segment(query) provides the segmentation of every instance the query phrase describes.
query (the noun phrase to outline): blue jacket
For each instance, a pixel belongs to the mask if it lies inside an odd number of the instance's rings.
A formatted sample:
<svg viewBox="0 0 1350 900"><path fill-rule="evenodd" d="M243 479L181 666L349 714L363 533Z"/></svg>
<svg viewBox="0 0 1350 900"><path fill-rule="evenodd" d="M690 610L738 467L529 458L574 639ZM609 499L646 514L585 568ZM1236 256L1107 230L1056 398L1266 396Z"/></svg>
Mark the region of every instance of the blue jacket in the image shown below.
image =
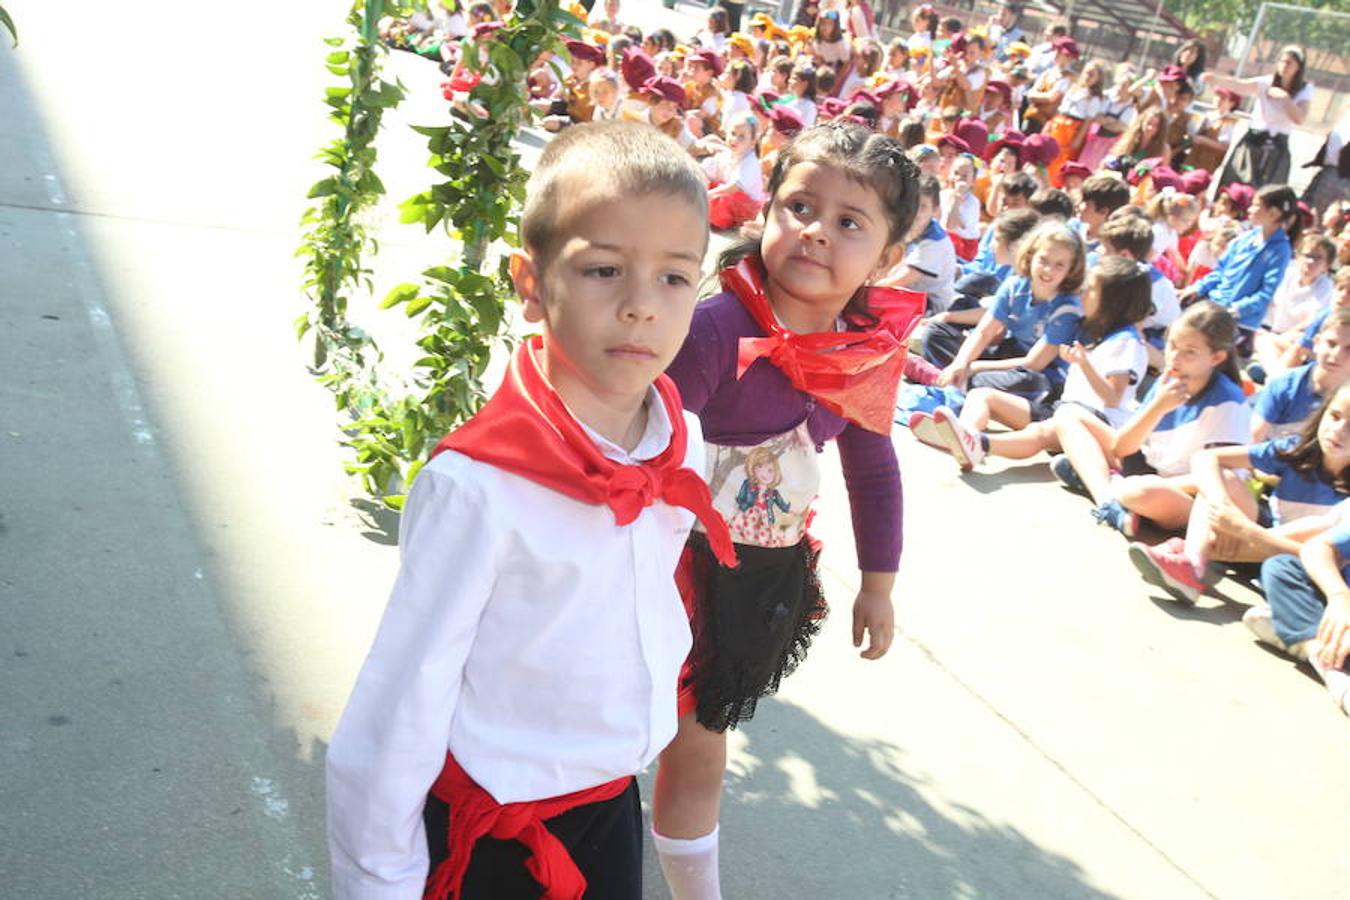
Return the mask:
<svg viewBox="0 0 1350 900"><path fill-rule="evenodd" d="M1241 327L1251 330L1259 329L1276 290L1284 276L1292 255L1292 248L1287 234L1282 228L1276 230L1268 240L1263 240L1261 229L1253 228L1232 241L1218 260L1216 267L1196 284L1196 296L1212 300L1228 308Z"/></svg>

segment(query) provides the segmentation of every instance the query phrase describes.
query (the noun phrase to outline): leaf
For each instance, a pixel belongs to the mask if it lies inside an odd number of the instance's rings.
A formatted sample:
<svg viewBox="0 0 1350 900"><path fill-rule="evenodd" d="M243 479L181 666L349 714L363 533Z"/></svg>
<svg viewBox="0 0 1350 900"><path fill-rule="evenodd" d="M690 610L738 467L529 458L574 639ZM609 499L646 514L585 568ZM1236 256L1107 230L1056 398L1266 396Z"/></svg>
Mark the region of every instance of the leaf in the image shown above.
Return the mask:
<svg viewBox="0 0 1350 900"><path fill-rule="evenodd" d="M0 7L0 24L4 25L11 35L14 47L18 47L17 31L15 26L11 17L3 7Z"/></svg>
<svg viewBox="0 0 1350 900"><path fill-rule="evenodd" d="M332 176L324 179L313 185L306 197L312 199L332 195L336 193L339 187L339 183L336 176Z"/></svg>
<svg viewBox="0 0 1350 900"><path fill-rule="evenodd" d="M405 315L409 318L413 318L432 304L432 298L424 296L420 296L409 302L405 310Z"/></svg>
<svg viewBox="0 0 1350 900"><path fill-rule="evenodd" d="M390 509L401 512L404 508L407 494L387 494L381 498L383 503Z"/></svg>
<svg viewBox="0 0 1350 900"><path fill-rule="evenodd" d="M421 290L417 285L409 283L403 283L392 289L380 303L379 308L387 309L415 298Z"/></svg>
<svg viewBox="0 0 1350 900"><path fill-rule="evenodd" d="M328 64L338 65L346 63L349 59L350 53L345 50L338 50L327 55L325 59Z"/></svg>
<svg viewBox="0 0 1350 900"><path fill-rule="evenodd" d="M323 39L323 42L329 46L336 47L340 47L344 44L346 39L343 37L331 37Z"/></svg>

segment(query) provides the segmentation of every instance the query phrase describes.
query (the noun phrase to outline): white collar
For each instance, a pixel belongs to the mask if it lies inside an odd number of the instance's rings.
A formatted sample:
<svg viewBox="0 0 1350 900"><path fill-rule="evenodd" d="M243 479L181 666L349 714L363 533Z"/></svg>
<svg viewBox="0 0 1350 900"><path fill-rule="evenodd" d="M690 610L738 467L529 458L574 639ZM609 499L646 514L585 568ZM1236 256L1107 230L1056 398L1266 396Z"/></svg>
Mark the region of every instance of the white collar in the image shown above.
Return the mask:
<svg viewBox="0 0 1350 900"><path fill-rule="evenodd" d="M579 424L606 457L622 465L630 465L655 458L667 449L673 437L674 427L663 400L654 385L649 387L644 403L647 419L642 436L636 446L630 451L626 450L603 436L578 419Z"/></svg>

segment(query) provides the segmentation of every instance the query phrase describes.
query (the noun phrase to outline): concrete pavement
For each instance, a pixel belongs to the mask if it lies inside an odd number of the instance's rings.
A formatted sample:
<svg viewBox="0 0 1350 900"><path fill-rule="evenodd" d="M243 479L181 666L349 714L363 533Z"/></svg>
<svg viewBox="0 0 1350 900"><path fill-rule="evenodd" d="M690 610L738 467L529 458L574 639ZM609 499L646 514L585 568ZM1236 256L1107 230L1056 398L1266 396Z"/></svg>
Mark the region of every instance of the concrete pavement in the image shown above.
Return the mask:
<svg viewBox="0 0 1350 900"><path fill-rule="evenodd" d="M227 65L191 42L147 39L143 23L110 6L90 7L80 17L115 52L94 78L68 54L68 22L54 10L16 9L24 45L0 51L0 312L7 339L0 360L0 442L7 469L0 495L0 667L8 688L0 705L1 866L9 895L25 897L324 897L321 754L379 616L395 564L392 519L366 506L341 468L330 401L307 377L289 325L299 311L296 220L315 170L308 156L332 135L323 120L319 37L337 30L343 9L315 2L276 7L258 21L181 9L173 24L243 63ZM1340 832L1350 791L1345 723L1306 672L1255 646L1237 618L1252 595L1225 583L1226 601L1182 612L1140 583L1117 535L1092 526L1083 502L1056 489L1042 464L959 478L952 461L897 435L907 491L906 554L897 595L902 636L884 661L861 662L849 644L847 614L856 575L834 453L818 521L834 613L803 669L736 735L723 824L724 883L727 897L1339 897L1350 873ZM428 183L421 144L396 123L436 121L438 99L420 91L381 138L382 175L396 200ZM376 294L452 251L447 242L398 225L385 207ZM355 313L393 344L401 321L361 303ZM434 81L421 61L396 56L395 67L411 85ZM652 861L647 897L665 896Z"/></svg>

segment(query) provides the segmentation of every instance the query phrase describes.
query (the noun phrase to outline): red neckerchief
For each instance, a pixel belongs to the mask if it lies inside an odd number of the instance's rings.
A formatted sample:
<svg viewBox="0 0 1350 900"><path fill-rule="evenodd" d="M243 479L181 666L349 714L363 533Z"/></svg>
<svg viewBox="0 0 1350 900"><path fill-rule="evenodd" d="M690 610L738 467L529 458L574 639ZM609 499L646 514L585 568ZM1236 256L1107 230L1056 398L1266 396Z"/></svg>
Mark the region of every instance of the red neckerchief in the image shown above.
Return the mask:
<svg viewBox="0 0 1350 900"><path fill-rule="evenodd" d="M442 439L431 456L449 449L503 469L585 503L609 505L619 526L633 522L644 509L658 500L692 511L706 529L712 550L723 565L735 567L736 557L727 524L713 507L709 489L700 474L683 466L688 438L680 396L672 380L663 374L654 383L669 417L673 434L668 448L656 457L635 465L620 465L603 455L540 372L534 354L542 345L542 338L536 336L526 340L515 353L501 387L474 417Z"/></svg>
<svg viewBox="0 0 1350 900"><path fill-rule="evenodd" d="M795 388L814 397L824 408L872 432L889 434L907 350L903 342L922 314L925 294L894 288L869 288L868 301L880 313L883 323L869 330L803 334L792 333L777 322L763 287L762 263L754 255L719 273L723 288L735 294L767 337L741 337L738 347L738 379L755 360L765 357L787 377Z"/></svg>
<svg viewBox="0 0 1350 900"><path fill-rule="evenodd" d="M475 843L482 837L519 841L531 853L524 865L532 878L544 888L541 900L582 900L588 884L564 844L544 826L544 821L583 805L606 801L623 794L634 778L628 776L588 789L545 800L500 804L465 772L452 755L447 753L445 766L430 790L432 794L446 802L449 814L447 841L448 855L430 875L424 893L424 900L452 900L459 895Z"/></svg>

